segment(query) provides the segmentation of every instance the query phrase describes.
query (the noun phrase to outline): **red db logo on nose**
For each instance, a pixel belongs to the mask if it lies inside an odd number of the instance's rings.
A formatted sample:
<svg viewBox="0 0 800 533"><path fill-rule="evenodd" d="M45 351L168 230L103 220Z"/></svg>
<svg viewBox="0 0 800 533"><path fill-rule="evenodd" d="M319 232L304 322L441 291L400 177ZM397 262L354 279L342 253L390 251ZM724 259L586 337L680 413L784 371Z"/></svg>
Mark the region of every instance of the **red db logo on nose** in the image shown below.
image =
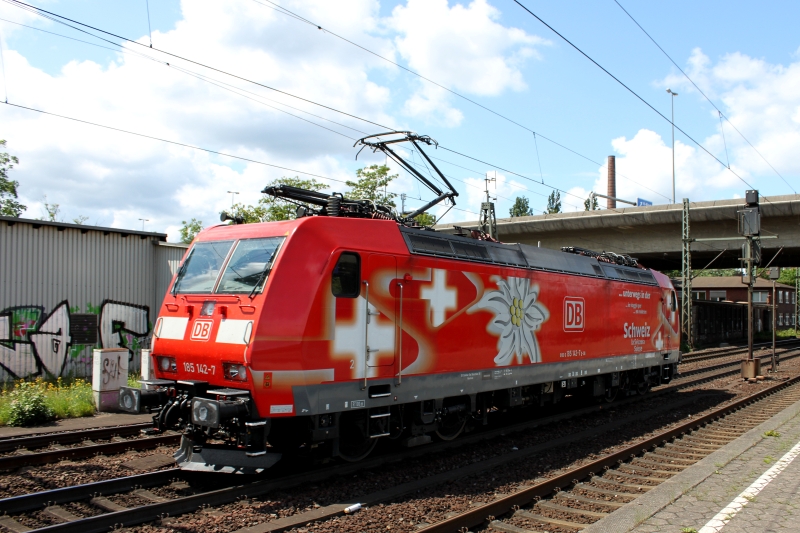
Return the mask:
<svg viewBox="0 0 800 533"><path fill-rule="evenodd" d="M196 320L193 325L192 330L191 336L191 340L199 340L208 341L210 337L211 329L214 321L206 320Z"/></svg>
<svg viewBox="0 0 800 533"><path fill-rule="evenodd" d="M579 332L584 330L585 320L585 304L583 298L575 297L565 297L564 302L564 330L570 332Z"/></svg>

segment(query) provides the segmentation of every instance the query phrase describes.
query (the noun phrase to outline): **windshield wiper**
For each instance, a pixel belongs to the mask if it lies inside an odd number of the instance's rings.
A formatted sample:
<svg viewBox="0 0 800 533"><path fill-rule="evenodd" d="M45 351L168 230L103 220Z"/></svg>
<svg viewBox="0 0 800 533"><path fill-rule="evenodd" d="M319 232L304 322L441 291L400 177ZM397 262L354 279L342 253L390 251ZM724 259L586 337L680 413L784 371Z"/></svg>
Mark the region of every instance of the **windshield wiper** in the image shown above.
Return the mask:
<svg viewBox="0 0 800 533"><path fill-rule="evenodd" d="M189 261L188 257L182 264L177 273L175 282L170 293L174 296L176 294L178 286L181 280Z"/></svg>
<svg viewBox="0 0 800 533"><path fill-rule="evenodd" d="M281 248L279 244L274 250L268 261L265 266L265 269L261 273L257 281L250 292L249 297L252 300L257 289L266 276L271 270L272 264L276 256L279 249Z"/></svg>

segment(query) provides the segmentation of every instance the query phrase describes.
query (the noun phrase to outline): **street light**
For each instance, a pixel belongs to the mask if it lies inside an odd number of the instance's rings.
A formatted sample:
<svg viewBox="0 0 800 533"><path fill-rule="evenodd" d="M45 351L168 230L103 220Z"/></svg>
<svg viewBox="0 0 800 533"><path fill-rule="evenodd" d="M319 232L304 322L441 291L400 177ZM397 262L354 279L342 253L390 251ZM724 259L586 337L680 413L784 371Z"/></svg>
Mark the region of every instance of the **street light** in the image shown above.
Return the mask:
<svg viewBox="0 0 800 533"><path fill-rule="evenodd" d="M142 221L142 231L144 231L144 228L145 222L149 221L150 219L139 218L138 220Z"/></svg>
<svg viewBox="0 0 800 533"><path fill-rule="evenodd" d="M672 120L671 118L672 130L672 185L673 193L672 198L672 202L674 205L676 201L675 198L675 158L674 145L675 141L674 130L674 97L679 95L675 92L674 92L668 87L666 91L671 95Z"/></svg>
<svg viewBox="0 0 800 533"><path fill-rule="evenodd" d="M226 192L231 194L232 201L231 199L231 207L233 207L234 203L234 195L236 195L240 193L236 191L228 191Z"/></svg>

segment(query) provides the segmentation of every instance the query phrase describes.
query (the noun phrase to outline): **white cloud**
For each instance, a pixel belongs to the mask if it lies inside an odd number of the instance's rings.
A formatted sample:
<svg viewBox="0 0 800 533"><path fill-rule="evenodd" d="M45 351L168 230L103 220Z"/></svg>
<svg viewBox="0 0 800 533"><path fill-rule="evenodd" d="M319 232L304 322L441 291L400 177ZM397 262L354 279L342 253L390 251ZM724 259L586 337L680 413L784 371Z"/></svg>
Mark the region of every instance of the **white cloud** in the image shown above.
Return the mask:
<svg viewBox="0 0 800 533"><path fill-rule="evenodd" d="M699 141L723 163L730 159L731 169L749 184L761 190L762 194L790 194L792 190L736 131L741 131L766 159L785 177L800 174L800 162L796 155L800 140L800 61L785 66L772 64L739 53L727 54L715 63L696 48L688 60L687 72L698 85L722 110L731 123L723 122L724 139L715 110L711 118L715 121L717 132ZM640 197L661 203L667 200L652 191L672 197L672 164L670 143L653 131L642 129L631 140L623 137L611 141L617 155L617 192L619 197L633 199ZM696 200L733 196L749 186L701 149L676 138L675 150L676 200L686 197ZM703 97L683 76L670 75L659 83L665 87L669 86L685 96ZM598 192L606 189L606 169L601 167L595 186ZM621 173L638 183L622 178Z"/></svg>
<svg viewBox="0 0 800 533"><path fill-rule="evenodd" d="M76 59L64 65L59 72L45 72L4 42L10 102L339 179L352 179L355 165L383 163L383 157L364 153L354 165L353 139L376 132L377 127L136 45L107 63ZM21 159L12 176L20 182L21 200L32 208L23 216L39 217L44 196L60 206L65 221L84 214L92 224L140 228L139 218L150 219L145 228L157 231L169 230L173 241L180 221L194 217L215 224L220 210L231 204L227 190L241 191L236 201L255 202L265 182L293 173L0 105L0 116L9 151ZM440 88L412 81L416 92L402 104L382 80L395 78L399 69L319 30L253 2L216 2L209 0L183 0L181 18L171 30L152 33L154 46L390 127L408 128L392 114L392 109L450 127L461 123L462 115ZM394 61L400 56L412 67L458 90L490 96L525 88L520 68L544 40L498 24L498 11L483 0L475 0L467 6L411 0L381 19L378 0L351 0L344 2L285 0L282 5ZM57 26L0 2L0 14L9 19L53 29ZM403 172L392 188L412 192L419 187ZM224 89L178 71L181 67L230 85ZM280 111L290 112L346 135L336 135ZM29 31L5 24L2 34L13 42L13 32ZM170 66L141 58L132 52L148 54ZM344 183L331 182L331 190L346 191ZM302 114L303 110L325 118ZM147 35L138 42L149 43Z"/></svg>
<svg viewBox="0 0 800 533"><path fill-rule="evenodd" d="M400 34L395 40L398 52L407 62L411 69L454 90L480 96L497 96L508 90L520 91L526 88L521 68L527 59L540 57L535 47L549 44L546 40L517 28L503 26L497 22L501 13L484 0L474 0L466 6L456 3L451 7L447 0L408 0L406 5L397 6L385 22L388 27ZM452 126L460 125L461 117L447 102L449 94L424 82L419 82L420 89L407 101L404 111L408 115ZM432 117L431 110L441 115Z"/></svg>

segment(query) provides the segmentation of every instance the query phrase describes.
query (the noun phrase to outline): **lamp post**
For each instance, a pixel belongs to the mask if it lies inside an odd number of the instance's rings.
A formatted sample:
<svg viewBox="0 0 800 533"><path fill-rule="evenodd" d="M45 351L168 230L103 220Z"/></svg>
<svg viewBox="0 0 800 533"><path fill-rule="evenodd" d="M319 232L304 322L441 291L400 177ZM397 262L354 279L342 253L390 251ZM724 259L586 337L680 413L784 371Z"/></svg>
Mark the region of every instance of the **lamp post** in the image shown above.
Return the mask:
<svg viewBox="0 0 800 533"><path fill-rule="evenodd" d="M138 220L142 221L142 231L144 231L144 228L145 222L149 221L150 219L139 218Z"/></svg>
<svg viewBox="0 0 800 533"><path fill-rule="evenodd" d="M233 207L234 203L234 196L240 193L236 191L227 191L227 193L231 194L231 199L232 197L231 203L231 207Z"/></svg>
<svg viewBox="0 0 800 533"><path fill-rule="evenodd" d="M671 110L672 138L672 187L673 191L672 198L672 203L675 204L675 160L674 143L675 139L674 132L674 97L679 95L677 93L672 91L668 87L667 91L671 96Z"/></svg>

